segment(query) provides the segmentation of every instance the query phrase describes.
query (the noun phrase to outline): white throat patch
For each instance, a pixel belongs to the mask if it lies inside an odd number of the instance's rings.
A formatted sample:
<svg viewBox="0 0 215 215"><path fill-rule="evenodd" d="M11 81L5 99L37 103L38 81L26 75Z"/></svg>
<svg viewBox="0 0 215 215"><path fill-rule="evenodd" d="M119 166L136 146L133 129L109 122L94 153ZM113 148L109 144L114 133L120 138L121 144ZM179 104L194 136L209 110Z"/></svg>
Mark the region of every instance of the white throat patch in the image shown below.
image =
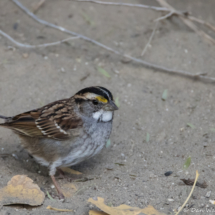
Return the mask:
<svg viewBox="0 0 215 215"><path fill-rule="evenodd" d="M97 120L99 120L103 122L107 122L111 120L112 120L113 114L113 112L111 111L107 111L101 110L99 111L98 111L94 113L93 114L93 118Z"/></svg>

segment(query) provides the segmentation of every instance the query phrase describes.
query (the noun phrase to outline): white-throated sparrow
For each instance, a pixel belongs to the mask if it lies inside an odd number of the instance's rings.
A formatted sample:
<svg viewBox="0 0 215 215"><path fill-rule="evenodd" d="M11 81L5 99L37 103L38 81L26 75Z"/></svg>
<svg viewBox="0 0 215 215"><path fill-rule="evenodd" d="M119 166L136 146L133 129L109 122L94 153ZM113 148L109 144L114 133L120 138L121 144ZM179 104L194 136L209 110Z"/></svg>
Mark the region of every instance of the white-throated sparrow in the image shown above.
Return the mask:
<svg viewBox="0 0 215 215"><path fill-rule="evenodd" d="M54 176L57 168L71 166L79 163L99 153L105 145L110 135L112 128L113 112L118 109L113 100L113 97L110 91L105 88L97 86L99 87L90 87L82 89L70 98L60 100L46 105L40 108L33 110L11 117L0 116L0 118L5 119L5 122L0 125L1 126L11 129L22 138L22 145L40 164L49 167L49 173L58 192L60 198L64 198L63 194Z"/></svg>

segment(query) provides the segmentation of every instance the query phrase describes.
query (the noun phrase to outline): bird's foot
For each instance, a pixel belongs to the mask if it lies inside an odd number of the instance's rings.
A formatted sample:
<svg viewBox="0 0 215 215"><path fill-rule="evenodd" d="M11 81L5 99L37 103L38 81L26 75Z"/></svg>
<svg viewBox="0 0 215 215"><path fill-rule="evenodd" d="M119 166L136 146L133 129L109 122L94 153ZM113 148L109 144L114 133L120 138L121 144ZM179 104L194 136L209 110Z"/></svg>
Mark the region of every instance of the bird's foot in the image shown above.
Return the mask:
<svg viewBox="0 0 215 215"><path fill-rule="evenodd" d="M52 175L51 174L51 178L58 193L58 196L61 201L64 201L65 199L65 197L59 185L55 179L56 178Z"/></svg>

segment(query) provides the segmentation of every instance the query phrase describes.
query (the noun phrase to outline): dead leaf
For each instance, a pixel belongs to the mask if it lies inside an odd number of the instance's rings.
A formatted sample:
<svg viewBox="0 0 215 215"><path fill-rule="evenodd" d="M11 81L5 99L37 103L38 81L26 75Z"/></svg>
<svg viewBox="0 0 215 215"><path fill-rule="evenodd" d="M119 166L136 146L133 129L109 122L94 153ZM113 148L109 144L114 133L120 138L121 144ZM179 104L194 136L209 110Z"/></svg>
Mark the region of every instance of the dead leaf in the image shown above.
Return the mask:
<svg viewBox="0 0 215 215"><path fill-rule="evenodd" d="M210 203L214 205L215 205L215 201L213 200L209 200ZM95 215L96 215L96 214L95 213Z"/></svg>
<svg viewBox="0 0 215 215"><path fill-rule="evenodd" d="M191 157L189 156L186 160L184 164L184 168L186 169L190 166L191 162Z"/></svg>
<svg viewBox="0 0 215 215"><path fill-rule="evenodd" d="M118 96L115 100L115 103L119 109L120 105L119 99Z"/></svg>
<svg viewBox="0 0 215 215"><path fill-rule="evenodd" d="M153 206L149 205L145 208L141 209L136 207L132 207L127 205L121 205L117 207L110 207L106 205L105 206L104 199L100 197L97 197L97 200L93 200L92 198L88 199L88 203L89 202L95 205L99 208L104 212L110 215L137 215L141 213L145 213L147 215L165 215L165 214L160 212L153 208Z"/></svg>
<svg viewBox="0 0 215 215"><path fill-rule="evenodd" d="M67 167L63 167L60 169L64 172L66 172L70 174L74 174L78 175L83 174L81 172L71 169Z"/></svg>
<svg viewBox="0 0 215 215"><path fill-rule="evenodd" d="M108 72L102 68L100 67L98 67L98 71L105 76L109 78L110 78L110 76Z"/></svg>
<svg viewBox="0 0 215 215"><path fill-rule="evenodd" d="M90 73L87 74L80 79L80 81L83 81L90 76Z"/></svg>
<svg viewBox="0 0 215 215"><path fill-rule="evenodd" d="M120 163L114 163L120 166L124 166L126 164Z"/></svg>
<svg viewBox="0 0 215 215"><path fill-rule="evenodd" d="M47 209L56 211L65 212L70 212L74 210L68 209L61 209L55 208L51 206L47 206L46 210Z"/></svg>
<svg viewBox="0 0 215 215"><path fill-rule="evenodd" d="M107 213L99 211L91 210L89 211L89 215L109 215Z"/></svg>
<svg viewBox="0 0 215 215"><path fill-rule="evenodd" d="M74 182L84 182L96 179L100 178L98 177L91 178L83 177L85 178L82 178L78 179L72 181Z"/></svg>
<svg viewBox="0 0 215 215"><path fill-rule="evenodd" d="M164 102L167 98L168 94L168 90L166 89L165 89L162 95L162 99Z"/></svg>
<svg viewBox="0 0 215 215"><path fill-rule="evenodd" d="M193 186L195 179L179 179L182 181L187 185L189 186ZM201 183L197 181L196 186L200 187L201 188L206 188L208 186L206 182L205 181L202 183Z"/></svg>
<svg viewBox="0 0 215 215"><path fill-rule="evenodd" d="M16 175L8 182L6 187L2 188L0 191L0 201L2 205L19 204L25 204L33 206L37 206L42 204L45 198L45 194L41 191L38 185L33 183L33 180L29 178L25 175Z"/></svg>

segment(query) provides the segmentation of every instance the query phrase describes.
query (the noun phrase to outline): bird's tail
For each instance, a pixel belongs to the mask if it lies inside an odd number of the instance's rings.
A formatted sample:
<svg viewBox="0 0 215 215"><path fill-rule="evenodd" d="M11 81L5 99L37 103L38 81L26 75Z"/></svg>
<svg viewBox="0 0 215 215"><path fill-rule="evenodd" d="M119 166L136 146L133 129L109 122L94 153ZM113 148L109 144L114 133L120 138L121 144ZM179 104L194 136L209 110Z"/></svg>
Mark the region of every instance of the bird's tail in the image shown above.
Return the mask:
<svg viewBox="0 0 215 215"><path fill-rule="evenodd" d="M6 125L7 120L8 122L8 117L0 115L0 126L4 126L5 128ZM1 120L2 119L4 120Z"/></svg>
<svg viewBox="0 0 215 215"><path fill-rule="evenodd" d="M3 119L7 119L8 117L1 115L0 114L0 118Z"/></svg>

